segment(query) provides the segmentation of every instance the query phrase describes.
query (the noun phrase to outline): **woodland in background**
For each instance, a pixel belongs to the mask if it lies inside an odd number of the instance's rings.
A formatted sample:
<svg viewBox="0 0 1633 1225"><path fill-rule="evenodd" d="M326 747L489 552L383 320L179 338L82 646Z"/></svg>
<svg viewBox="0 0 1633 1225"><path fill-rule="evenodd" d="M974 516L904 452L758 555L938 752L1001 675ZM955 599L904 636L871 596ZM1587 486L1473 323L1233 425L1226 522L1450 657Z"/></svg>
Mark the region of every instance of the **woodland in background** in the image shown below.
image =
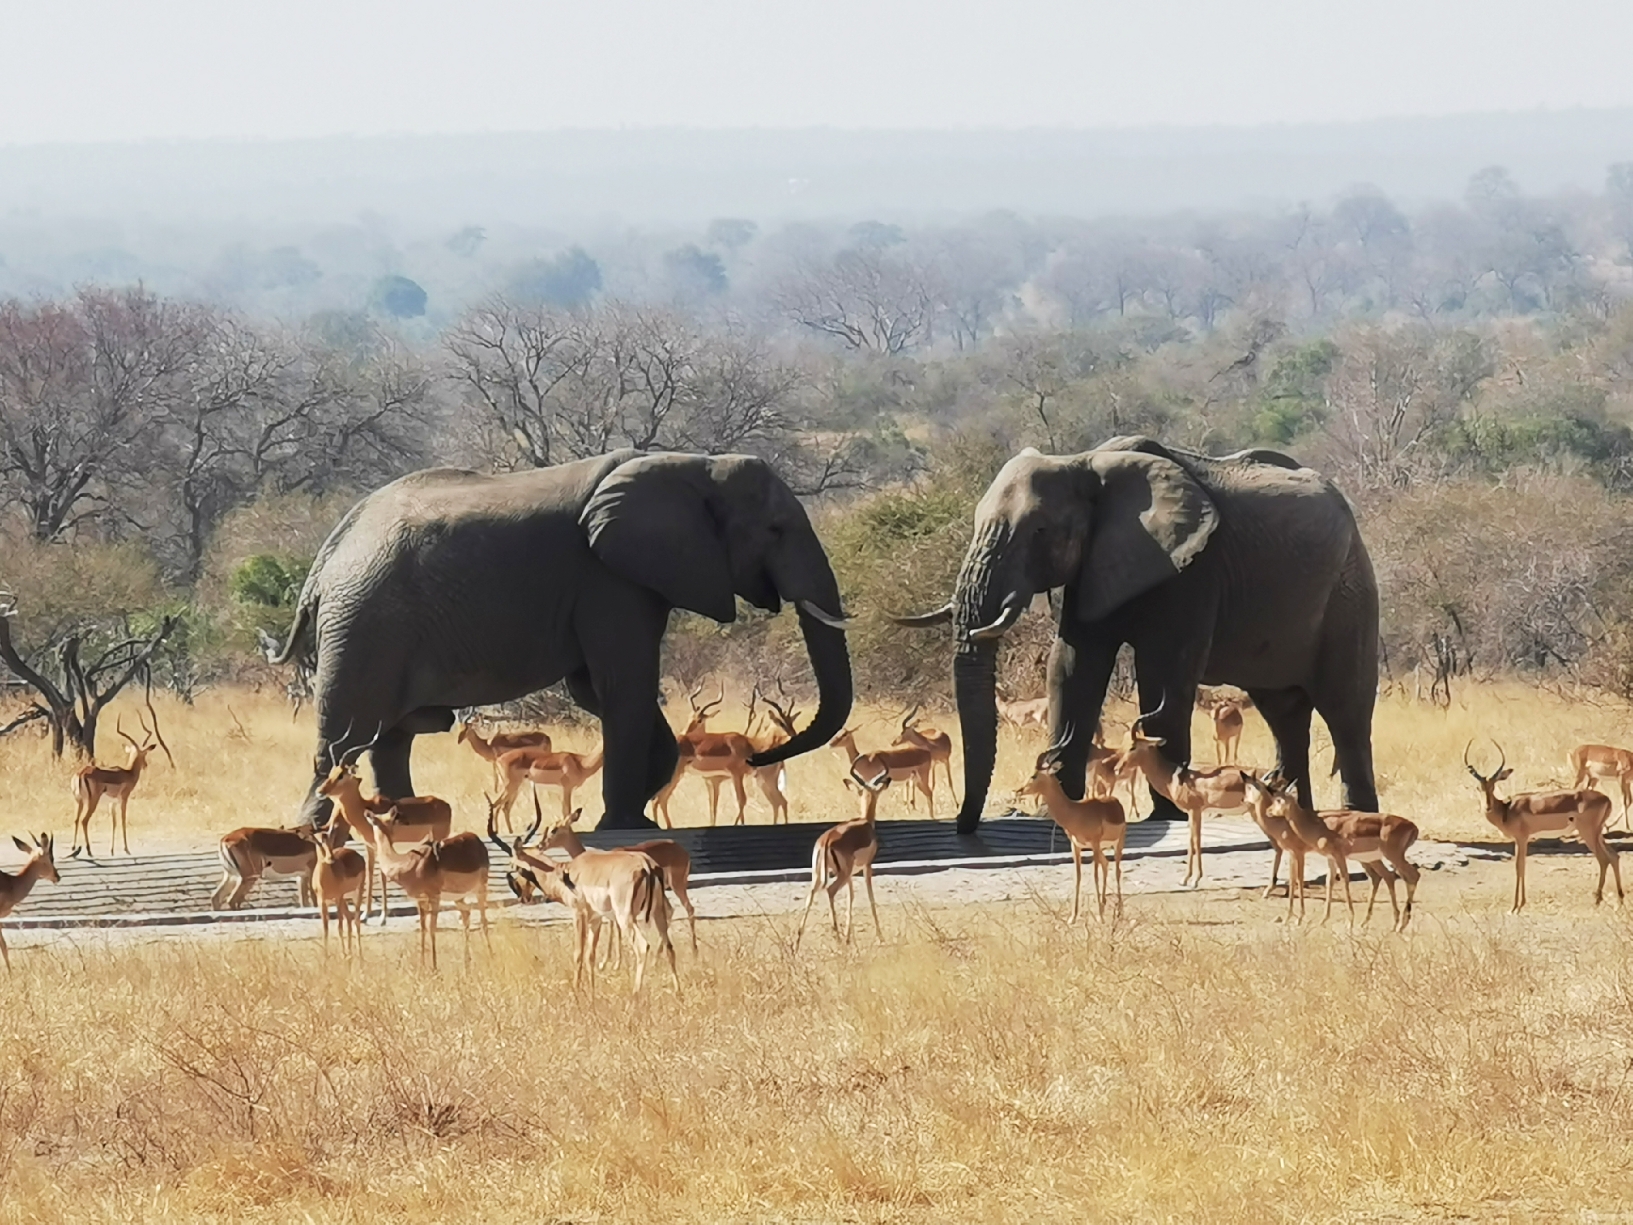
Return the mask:
<svg viewBox="0 0 1633 1225"><path fill-rule="evenodd" d="M851 640L862 698L936 701L949 686L945 635L897 630L881 614L933 606L951 590L975 501L1000 464L1023 445L1065 453L1131 432L1214 453L1263 444L1286 450L1336 479L1357 507L1383 589L1387 678L1441 702L1461 675L1523 673L1633 695L1633 164L1618 165L1600 195L1533 199L1497 167L1474 176L1464 201L1407 213L1373 190L1288 214L1088 222L994 214L957 225L791 225L764 234L753 221L721 218L682 244L646 251L637 235L607 253L572 244L505 263L486 260L480 228L453 233L427 263L462 267L466 297L430 293L395 260L344 309L302 310L303 295L327 276L324 251L223 252L225 271L189 296L159 296L112 268L74 290L0 300L0 577L18 657L62 679L73 658L119 669L150 641L153 679L184 695L229 679L284 685L260 660L257 632L283 635L309 559L344 507L361 492L429 463L499 470L556 463L622 446L764 455L809 499L859 625ZM687 683L713 669L804 682L793 623L747 611L731 628L679 616L668 669ZM1032 612L1006 646L1003 681L1015 698L1038 693L1049 622Z"/></svg>

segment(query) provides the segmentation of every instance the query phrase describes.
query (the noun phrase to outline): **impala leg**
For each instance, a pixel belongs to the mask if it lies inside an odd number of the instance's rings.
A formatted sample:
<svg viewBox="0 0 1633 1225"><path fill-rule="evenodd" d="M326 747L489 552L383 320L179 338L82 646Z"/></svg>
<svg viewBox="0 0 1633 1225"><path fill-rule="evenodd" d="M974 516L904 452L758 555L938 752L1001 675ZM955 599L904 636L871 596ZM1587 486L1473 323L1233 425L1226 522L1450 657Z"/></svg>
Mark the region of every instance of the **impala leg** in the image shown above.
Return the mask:
<svg viewBox="0 0 1633 1225"><path fill-rule="evenodd" d="M1333 901L1333 889L1334 879L1337 870L1335 861L1329 856L1326 886L1326 909L1322 921L1323 926L1329 920Z"/></svg>
<svg viewBox="0 0 1633 1225"><path fill-rule="evenodd" d="M324 957L329 957L329 919L327 899L320 895L317 902L322 928Z"/></svg>
<svg viewBox="0 0 1633 1225"><path fill-rule="evenodd" d="M1092 866L1097 903L1098 917L1103 922L1109 887L1109 867L1102 845L1096 841L1092 848L1093 859Z"/></svg>
<svg viewBox="0 0 1633 1225"><path fill-rule="evenodd" d="M827 886L827 893L829 902L833 932L836 938L840 935L840 930L837 918L836 899L837 892L844 884L844 878L836 875Z"/></svg>
<svg viewBox="0 0 1633 1225"><path fill-rule="evenodd" d="M1262 899L1269 899L1273 894L1283 855L1282 847L1274 846L1272 868L1269 881L1262 894ZM1291 889L1291 883L1288 888Z"/></svg>
<svg viewBox="0 0 1633 1225"><path fill-rule="evenodd" d="M3 934L3 929L0 929L0 960L2 960L8 975L11 971L9 960L9 954Z"/></svg>
<svg viewBox="0 0 1633 1225"><path fill-rule="evenodd" d="M677 878L669 880L669 885L682 905L688 917L692 950L695 956L697 952L695 909L690 901L686 883Z"/></svg>
<svg viewBox="0 0 1633 1225"><path fill-rule="evenodd" d="M883 939L882 930L873 890L873 871L871 861L864 866L863 873L870 906L875 924L877 939L882 943Z"/></svg>
<svg viewBox="0 0 1633 1225"><path fill-rule="evenodd" d="M1514 859L1516 876L1515 882L1514 899L1510 913L1515 914L1519 913L1524 903L1524 883L1527 845L1525 837L1522 835L1515 840L1515 855Z"/></svg>
<svg viewBox="0 0 1633 1225"><path fill-rule="evenodd" d="M462 901L458 906L462 925L463 964L468 968L470 963L470 906Z"/></svg>
<svg viewBox="0 0 1633 1225"><path fill-rule="evenodd" d="M1342 873L1345 897L1348 913L1349 926L1353 930L1354 924L1354 904L1347 859L1342 862Z"/></svg>
<svg viewBox="0 0 1633 1225"><path fill-rule="evenodd" d="M1292 852L1290 867L1288 917L1291 921L1293 909L1293 885L1296 880L1299 914L1298 923L1302 924L1306 915L1306 895L1305 888L1306 854L1303 850Z"/></svg>
<svg viewBox="0 0 1633 1225"><path fill-rule="evenodd" d="M1199 887L1203 876L1202 863L1202 810L1192 811L1189 819L1190 853L1188 859L1188 871L1194 863L1194 879L1188 878L1188 883Z"/></svg>
<svg viewBox="0 0 1633 1225"><path fill-rule="evenodd" d="M1379 888L1382 882L1383 878L1376 865L1369 862L1363 862L1363 869L1371 887L1366 911L1363 920L1362 927L1369 925Z"/></svg>
<svg viewBox="0 0 1633 1225"><path fill-rule="evenodd" d="M1600 872L1598 885L1595 896L1595 905L1601 904L1607 872L1614 870L1616 880L1619 905L1623 898L1619 866L1619 857L1617 852L1608 847L1602 828L1596 832L1590 847L1599 863Z"/></svg>
<svg viewBox="0 0 1633 1225"><path fill-rule="evenodd" d="M746 779L744 775L739 773L734 773L732 777L737 805L736 825L746 825L746 814L747 796L745 783Z"/></svg>
<svg viewBox="0 0 1633 1225"><path fill-rule="evenodd" d="M635 961L634 974L634 993L639 994L644 978L644 971L649 949L647 941L638 924L632 924L628 935L633 948Z"/></svg>
<svg viewBox="0 0 1633 1225"><path fill-rule="evenodd" d="M935 810L933 788L933 775L928 767L919 778L918 786L925 796L927 801L927 812L930 819L935 819Z"/></svg>
<svg viewBox="0 0 1633 1225"><path fill-rule="evenodd" d="M847 892L847 916L844 935L845 943L849 946L853 941L854 915L854 872L846 876L845 881Z"/></svg>
<svg viewBox="0 0 1633 1225"><path fill-rule="evenodd" d="M427 908L429 937L432 968L434 972L438 969L437 948L437 934L440 905L440 898L431 900Z"/></svg>
<svg viewBox="0 0 1633 1225"><path fill-rule="evenodd" d="M797 953L815 899L822 886L821 878L815 875L808 895L807 904L803 913L794 944L794 948Z"/></svg>
<svg viewBox="0 0 1633 1225"><path fill-rule="evenodd" d="M486 911L487 903L486 880L479 884L477 895L481 933L483 938L486 951L491 955L491 939L488 919Z"/></svg>
<svg viewBox="0 0 1633 1225"><path fill-rule="evenodd" d="M1079 918L1082 866L1082 850L1075 840L1071 840L1070 844L1073 858L1074 872L1074 902L1069 924L1075 924Z"/></svg>
<svg viewBox="0 0 1633 1225"><path fill-rule="evenodd" d="M1122 873L1121 868L1126 832L1126 827L1119 834L1114 844L1114 860L1116 883L1116 894L1115 915L1121 916L1123 907Z"/></svg>

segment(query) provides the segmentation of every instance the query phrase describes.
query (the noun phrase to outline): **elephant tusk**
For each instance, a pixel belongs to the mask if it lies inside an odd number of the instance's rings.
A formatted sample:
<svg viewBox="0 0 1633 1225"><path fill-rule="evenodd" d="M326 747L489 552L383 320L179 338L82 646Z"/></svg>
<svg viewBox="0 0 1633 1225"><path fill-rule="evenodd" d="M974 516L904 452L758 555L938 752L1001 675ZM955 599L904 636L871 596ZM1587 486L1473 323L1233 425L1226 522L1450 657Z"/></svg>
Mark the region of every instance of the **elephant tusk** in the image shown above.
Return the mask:
<svg viewBox="0 0 1633 1225"><path fill-rule="evenodd" d="M802 599L797 602L797 607L804 612L828 627L840 630L846 630L854 626L854 621L845 617L832 615L826 612L812 601Z"/></svg>
<svg viewBox="0 0 1633 1225"><path fill-rule="evenodd" d="M1008 605L997 619L988 625L970 631L965 635L968 641L988 641L999 638L1012 627L1026 607L1026 601L1019 601Z"/></svg>
<svg viewBox="0 0 1633 1225"><path fill-rule="evenodd" d="M894 616L889 619L898 625L911 628L925 628L950 622L953 616L953 605L950 601L939 609L923 614L900 616Z"/></svg>

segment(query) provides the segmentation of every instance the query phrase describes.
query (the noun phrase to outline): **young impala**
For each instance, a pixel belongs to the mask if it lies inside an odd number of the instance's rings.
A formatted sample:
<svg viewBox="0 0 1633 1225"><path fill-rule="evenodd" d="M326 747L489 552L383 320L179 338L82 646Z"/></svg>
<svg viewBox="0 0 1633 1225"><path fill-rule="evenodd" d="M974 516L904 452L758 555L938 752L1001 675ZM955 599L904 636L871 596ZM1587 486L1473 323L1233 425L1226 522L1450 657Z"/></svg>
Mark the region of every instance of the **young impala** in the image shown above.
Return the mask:
<svg viewBox="0 0 1633 1225"><path fill-rule="evenodd" d="M1244 718L1242 708L1237 702L1226 700L1214 704L1211 710L1216 748L1216 760L1220 765L1237 763L1239 742L1244 729Z"/></svg>
<svg viewBox="0 0 1633 1225"><path fill-rule="evenodd" d="M156 746L163 748L168 758L169 751L158 732L156 711L153 727L149 729L145 718L138 712L146 738L141 744L122 731L122 719L116 721L116 732L129 743L129 759L124 767L101 766L93 763L83 767L75 774L71 787L76 803L71 856L80 850L82 833L86 854L91 852L89 827L90 821L102 799L117 800L119 807L113 818L114 826L110 828L110 855L115 853L114 834L122 834L125 854L131 854L128 842L128 801L140 780L150 754Z"/></svg>
<svg viewBox="0 0 1633 1225"><path fill-rule="evenodd" d="M432 970L437 968L436 937L440 907L444 896L453 902L460 913L464 932L464 956L468 964L471 898L478 909L482 936L491 949L486 911L489 870L489 852L478 835L467 832L433 841L427 840L401 852L392 843L388 825L371 812L365 818L375 832L374 842L377 862L384 877L396 883L417 905L420 936L420 958L424 962L428 938Z"/></svg>
<svg viewBox="0 0 1633 1225"><path fill-rule="evenodd" d="M329 905L333 903L343 954L348 956L353 943L361 956L360 922L363 893L369 876L367 858L362 854L341 844L350 832L344 821L332 821L330 829L322 832L304 831L314 844L315 859L310 878L310 891L316 903L322 923L325 957L329 947Z"/></svg>
<svg viewBox="0 0 1633 1225"><path fill-rule="evenodd" d="M879 772L864 778L853 765L850 778L845 780L846 786L858 791L861 799L861 816L828 829L817 840L812 853L812 883L794 945L797 952L814 901L819 891L826 889L835 936L839 934L835 897L841 887L848 889L847 918L844 935L845 944L852 941L854 909L854 874L859 868L863 875L878 939L883 938L872 885L872 865L878 849L876 811L879 794L889 785L888 771L875 766Z"/></svg>
<svg viewBox="0 0 1633 1225"><path fill-rule="evenodd" d="M1249 811L1243 770L1233 767L1221 767L1200 771L1167 761L1160 753L1165 739L1147 736L1143 730L1143 720L1152 716L1143 715L1135 721L1131 730L1131 746L1124 754L1124 762L1138 767L1154 791L1164 795L1189 816L1189 847L1185 884L1200 884L1202 877L1202 816L1209 811L1221 815L1238 815Z"/></svg>
<svg viewBox="0 0 1633 1225"><path fill-rule="evenodd" d="M1486 818L1502 835L1514 842L1516 880L1511 914L1519 912L1526 902L1525 873L1528 842L1537 836L1577 834L1597 859L1600 869L1594 904L1601 904L1607 872L1614 872L1619 903L1624 898L1617 851L1607 845L1603 831L1611 816L1611 799L1594 790L1583 790L1518 793L1505 800L1495 795L1495 786L1513 774L1499 745L1500 765L1491 776L1482 775L1469 761L1472 739L1465 750L1464 765L1481 787L1484 797Z"/></svg>
<svg viewBox="0 0 1633 1225"><path fill-rule="evenodd" d="M61 881L54 863L54 848L52 836L46 832L38 835L31 835L31 844L13 836L13 844L28 857L21 869L14 873L0 872L0 919L7 917L29 894L37 880L44 879L54 884ZM0 955L9 974L10 970L9 956L2 929L0 929Z"/></svg>
<svg viewBox="0 0 1633 1225"><path fill-rule="evenodd" d="M436 796L409 797L393 800L377 795L364 797L355 764L365 747L347 754L333 766L318 790L321 795L334 801L339 819L364 843L368 880L365 891L364 919L372 909L376 869L380 862L375 825L369 821L370 816L386 818L379 823L386 832L386 839L394 844L445 839L451 834L452 808L448 802ZM386 873L379 869L380 900L379 913L383 926L387 912Z"/></svg>
<svg viewBox="0 0 1633 1225"><path fill-rule="evenodd" d="M1037 757L1033 778L1016 791L1017 796L1035 796L1043 801L1050 817L1068 837L1074 864L1074 903L1069 923L1075 924L1079 918L1083 851L1084 847L1091 849L1093 879L1100 916L1103 920L1110 884L1105 848L1109 844L1114 856L1116 880L1116 912L1120 914L1122 909L1121 863L1127 827L1122 803L1109 796L1071 800L1056 776L1060 767L1059 753L1067 737L1063 737Z"/></svg>

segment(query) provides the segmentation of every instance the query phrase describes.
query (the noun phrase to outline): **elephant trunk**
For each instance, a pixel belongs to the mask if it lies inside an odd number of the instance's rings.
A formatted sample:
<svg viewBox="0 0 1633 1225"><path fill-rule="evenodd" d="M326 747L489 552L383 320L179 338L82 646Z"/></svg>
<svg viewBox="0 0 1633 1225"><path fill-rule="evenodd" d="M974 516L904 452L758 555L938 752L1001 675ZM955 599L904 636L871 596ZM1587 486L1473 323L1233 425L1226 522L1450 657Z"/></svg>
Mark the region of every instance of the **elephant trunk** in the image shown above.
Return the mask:
<svg viewBox="0 0 1633 1225"><path fill-rule="evenodd" d="M797 614L818 688L819 702L817 711L810 724L787 741L751 758L751 764L757 767L774 764L789 758L824 746L843 729L852 707L853 691L849 654L844 632L824 623L801 608Z"/></svg>
<svg viewBox="0 0 1633 1225"><path fill-rule="evenodd" d="M954 661L955 694L960 723L963 751L964 797L957 819L957 831L962 834L974 834L980 819L995 765L997 742L997 718L995 698L996 666L998 646L997 641L978 641L961 645Z"/></svg>
<svg viewBox="0 0 1633 1225"><path fill-rule="evenodd" d="M955 697L959 715L963 749L965 782L963 802L956 822L959 833L972 834L977 827L988 792L995 763L997 741L996 670L999 641L1026 607L1032 593L1021 582L1001 581L1009 535L1000 524L978 534L963 562L952 602L957 646L954 667Z"/></svg>

